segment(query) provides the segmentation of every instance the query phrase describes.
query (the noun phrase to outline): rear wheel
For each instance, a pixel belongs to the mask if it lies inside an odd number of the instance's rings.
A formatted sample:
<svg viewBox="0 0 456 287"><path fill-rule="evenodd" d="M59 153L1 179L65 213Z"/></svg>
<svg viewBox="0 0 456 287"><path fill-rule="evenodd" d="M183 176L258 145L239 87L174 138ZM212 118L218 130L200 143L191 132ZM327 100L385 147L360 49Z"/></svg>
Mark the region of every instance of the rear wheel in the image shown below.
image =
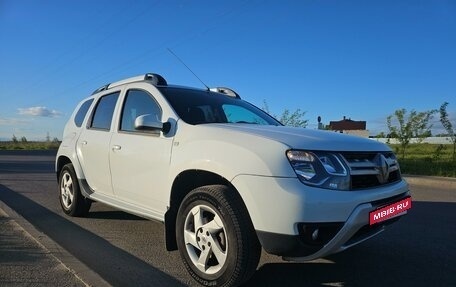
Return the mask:
<svg viewBox="0 0 456 287"><path fill-rule="evenodd" d="M83 196L80 191L79 185L73 165L71 163L64 166L61 171L59 178L59 198L62 209L65 213L71 216L86 216L91 206L91 201Z"/></svg>
<svg viewBox="0 0 456 287"><path fill-rule="evenodd" d="M236 286L248 280L255 272L261 252L261 247L245 207L238 195L230 187L219 185L200 187L189 193L183 200L178 213L176 228L178 247L185 266L193 278L201 284L208 286Z"/></svg>

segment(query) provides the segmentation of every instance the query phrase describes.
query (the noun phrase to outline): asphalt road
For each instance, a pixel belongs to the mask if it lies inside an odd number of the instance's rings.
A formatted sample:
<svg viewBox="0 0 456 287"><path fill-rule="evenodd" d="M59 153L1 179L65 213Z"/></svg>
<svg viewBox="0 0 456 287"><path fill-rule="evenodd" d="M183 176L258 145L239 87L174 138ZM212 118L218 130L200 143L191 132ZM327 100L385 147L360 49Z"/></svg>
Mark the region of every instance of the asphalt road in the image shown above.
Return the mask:
<svg viewBox="0 0 456 287"><path fill-rule="evenodd" d="M178 253L165 251L162 224L133 216L98 203L93 204L88 218L70 218L59 209L56 178L53 169L55 154L51 152L10 152L0 151L0 206L41 245L45 246L45 253L66 266L87 284L97 286L176 286L195 285L185 270ZM456 184L455 180L409 178L414 202L408 215L380 235L342 253L308 263L288 263L275 256L263 253L257 272L246 286L456 286ZM4 285L1 272L10 272L5 267L5 251L11 242L5 242L0 235L0 285ZM68 277L67 269L64 278L70 287L82 283ZM25 263L21 258L15 262L8 262L8 267ZM54 282L45 279L54 273L43 272L43 282ZM21 286L21 279L16 279L14 286ZM49 264L52 271L59 268ZM10 261L16 257L10 255Z"/></svg>

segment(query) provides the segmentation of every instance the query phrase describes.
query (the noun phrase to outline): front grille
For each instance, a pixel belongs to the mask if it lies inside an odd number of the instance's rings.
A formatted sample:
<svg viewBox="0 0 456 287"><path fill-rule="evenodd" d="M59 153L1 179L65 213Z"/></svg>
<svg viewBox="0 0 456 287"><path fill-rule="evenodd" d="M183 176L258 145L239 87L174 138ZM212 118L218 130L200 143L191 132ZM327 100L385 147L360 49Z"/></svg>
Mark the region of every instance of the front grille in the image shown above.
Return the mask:
<svg viewBox="0 0 456 287"><path fill-rule="evenodd" d="M398 163L395 155L391 152L380 152L374 153L342 153L341 155L344 159L350 170L351 180L351 190L365 189L397 182L401 180L401 177Z"/></svg>

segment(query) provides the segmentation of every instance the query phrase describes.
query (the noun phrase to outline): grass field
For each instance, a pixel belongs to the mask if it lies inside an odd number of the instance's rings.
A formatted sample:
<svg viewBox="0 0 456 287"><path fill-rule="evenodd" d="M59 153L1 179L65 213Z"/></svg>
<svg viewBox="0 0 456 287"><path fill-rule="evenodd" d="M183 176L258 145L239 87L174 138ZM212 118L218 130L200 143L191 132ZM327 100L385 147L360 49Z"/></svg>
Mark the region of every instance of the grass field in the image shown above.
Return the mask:
<svg viewBox="0 0 456 287"><path fill-rule="evenodd" d="M398 156L402 174L417 175L442 176L447 177L456 177L456 162L452 160L452 145L442 145L421 143L423 144L411 144L407 150L405 159L401 159L399 156L399 145L390 145ZM41 150L58 149L60 142L10 142L0 142L0 150Z"/></svg>
<svg viewBox="0 0 456 287"><path fill-rule="evenodd" d="M393 150L395 151L398 156L402 174L419 175L426 175L450 177L456 177L456 161L452 161L453 147L452 145L442 145L421 143L423 144L411 144L407 149L405 159L401 159L399 156L399 145L390 145Z"/></svg>
<svg viewBox="0 0 456 287"><path fill-rule="evenodd" d="M38 141L36 142L32 141L22 142L20 141L16 142L10 141L6 141L4 142L0 142L0 150L49 150L58 149L60 142L53 142L55 141L49 142Z"/></svg>

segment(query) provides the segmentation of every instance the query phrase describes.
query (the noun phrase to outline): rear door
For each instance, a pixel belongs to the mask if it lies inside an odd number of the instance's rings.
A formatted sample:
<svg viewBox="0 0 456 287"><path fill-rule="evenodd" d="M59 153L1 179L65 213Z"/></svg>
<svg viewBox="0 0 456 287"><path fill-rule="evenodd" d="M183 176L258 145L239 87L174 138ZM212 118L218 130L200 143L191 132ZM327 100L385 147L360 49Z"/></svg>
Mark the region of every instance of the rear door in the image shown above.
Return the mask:
<svg viewBox="0 0 456 287"><path fill-rule="evenodd" d="M116 105L120 95L120 91L116 91L111 93L104 95L99 98L88 122L86 127L82 131L77 143L77 154L87 182L92 190L96 192L109 195L113 193L111 181L111 175L109 163L109 150L113 127L113 118L116 109Z"/></svg>

